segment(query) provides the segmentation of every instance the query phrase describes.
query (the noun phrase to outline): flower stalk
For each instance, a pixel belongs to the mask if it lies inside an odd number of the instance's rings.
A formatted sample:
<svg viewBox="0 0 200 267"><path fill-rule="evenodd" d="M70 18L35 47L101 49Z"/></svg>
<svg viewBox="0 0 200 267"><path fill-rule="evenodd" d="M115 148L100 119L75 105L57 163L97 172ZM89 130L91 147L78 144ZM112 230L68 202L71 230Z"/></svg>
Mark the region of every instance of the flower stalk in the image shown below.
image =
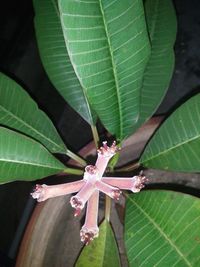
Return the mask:
<svg viewBox="0 0 200 267"><path fill-rule="evenodd" d="M66 155L78 163L82 166L86 166L86 161L79 156L72 152L73 151L67 150L66 153Z"/></svg>
<svg viewBox="0 0 200 267"><path fill-rule="evenodd" d="M99 191L97 190L95 190L88 202L87 206L86 217L85 222L81 229L80 233L81 241L85 243L87 246L94 238L98 237L99 232L98 223L98 215L99 197Z"/></svg>
<svg viewBox="0 0 200 267"><path fill-rule="evenodd" d="M105 204L105 219L109 222L110 221L111 207L111 198L107 196L106 195Z"/></svg>
<svg viewBox="0 0 200 267"><path fill-rule="evenodd" d="M99 141L99 137L97 129L95 125L91 125L91 129L93 137L93 138L95 145L96 149L98 149Z"/></svg>

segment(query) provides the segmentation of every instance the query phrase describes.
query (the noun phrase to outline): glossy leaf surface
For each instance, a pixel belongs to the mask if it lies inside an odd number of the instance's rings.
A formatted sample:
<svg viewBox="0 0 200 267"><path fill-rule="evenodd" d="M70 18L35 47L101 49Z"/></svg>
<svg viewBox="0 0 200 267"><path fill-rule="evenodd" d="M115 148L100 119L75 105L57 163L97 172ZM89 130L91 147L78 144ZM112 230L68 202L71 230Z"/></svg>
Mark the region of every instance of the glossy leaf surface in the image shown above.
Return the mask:
<svg viewBox="0 0 200 267"><path fill-rule="evenodd" d="M47 147L51 152L56 153L66 153L67 148L58 134L54 126L51 121L43 111L39 109L37 105L21 86L13 80L7 76L0 72L0 124L17 130L39 141Z"/></svg>
<svg viewBox="0 0 200 267"><path fill-rule="evenodd" d="M4 183L18 180L22 180L27 181L34 180L62 172L65 168L65 166L52 156L48 150L39 143L30 138L18 133L2 127L0 127L0 183Z"/></svg>
<svg viewBox="0 0 200 267"><path fill-rule="evenodd" d="M146 20L148 28L151 45L151 52L150 57L145 70L143 84L141 94L141 111L139 120L138 125L140 125L153 115L156 110L161 102L168 88L173 71L174 67L174 50L173 48L176 37L176 33L177 29L175 12L172 0L145 0L145 8Z"/></svg>
<svg viewBox="0 0 200 267"><path fill-rule="evenodd" d="M136 194L129 195L126 204L125 233L125 240L130 267L144 267L148 266L161 267L198 267L200 263L200 226L200 201L198 198L188 195L171 191L153 190L149 190Z"/></svg>
<svg viewBox="0 0 200 267"><path fill-rule="evenodd" d="M200 153L199 149L200 145L200 94L197 94L182 105L174 112L171 115L161 126L150 141L142 155L140 161L144 166L152 168L162 169L175 171L194 172L200 172Z"/></svg>
<svg viewBox="0 0 200 267"><path fill-rule="evenodd" d="M90 124L95 124L95 117L91 110L90 106L88 102L86 94L84 90L81 86L79 81L76 76L68 55L62 31L58 8L56 0L33 0L36 15L35 20L35 26L37 41L41 59L46 72L47 72L49 78L57 90L63 97L71 106L77 112Z"/></svg>
<svg viewBox="0 0 200 267"><path fill-rule="evenodd" d="M150 51L150 45L146 25L142 0L138 0L108 1L104 0L96 1L89 1L59 0L59 4L62 26L69 55L74 68L81 84L85 90L91 104L104 125L110 132L116 135L118 139L122 139L132 133L134 125L138 119L139 114L140 94L144 70Z"/></svg>
<svg viewBox="0 0 200 267"><path fill-rule="evenodd" d="M118 251L113 231L111 226L105 219L102 224L100 226L100 230L99 237L93 240L89 245L84 247L75 266L78 267L84 267L88 266L97 267L111 267L109 266L120 267L120 263Z"/></svg>

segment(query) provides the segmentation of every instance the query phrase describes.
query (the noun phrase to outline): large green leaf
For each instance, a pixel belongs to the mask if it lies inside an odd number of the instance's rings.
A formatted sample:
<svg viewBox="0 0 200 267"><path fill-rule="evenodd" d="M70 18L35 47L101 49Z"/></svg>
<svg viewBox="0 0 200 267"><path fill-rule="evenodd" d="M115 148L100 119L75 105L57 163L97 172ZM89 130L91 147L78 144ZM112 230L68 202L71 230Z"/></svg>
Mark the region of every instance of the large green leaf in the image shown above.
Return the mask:
<svg viewBox="0 0 200 267"><path fill-rule="evenodd" d="M65 168L65 166L52 156L48 150L39 143L28 137L18 133L2 127L0 127L0 183L10 182L17 180L34 180L62 172Z"/></svg>
<svg viewBox="0 0 200 267"><path fill-rule="evenodd" d="M67 149L52 123L45 113L39 109L37 105L21 86L13 80L2 73L0 73L0 124L13 128L25 134L30 136L39 141L47 147L51 152L56 153L66 153Z"/></svg>
<svg viewBox="0 0 200 267"><path fill-rule="evenodd" d="M114 235L112 229L111 225L105 220L104 220L100 227L100 230L99 237L93 241L90 245L84 247L75 266L78 267L86 267L90 266L95 267L117 267L121 266L119 257L118 250Z"/></svg>
<svg viewBox="0 0 200 267"><path fill-rule="evenodd" d="M58 91L69 104L91 125L95 124L95 117L91 110L90 106L88 102L87 97L84 90L81 86L72 66L68 55L62 31L57 4L57 0L33 0L36 15L35 20L35 27L37 40L40 54L43 65L47 73L49 78L55 87Z"/></svg>
<svg viewBox="0 0 200 267"><path fill-rule="evenodd" d="M174 112L161 126L150 141L142 155L140 162L146 167L162 169L169 170L191 172L200 172L200 153L199 149L200 145L200 93L190 99Z"/></svg>
<svg viewBox="0 0 200 267"><path fill-rule="evenodd" d="M174 65L174 52L173 47L176 37L176 32L177 28L175 11L171 0L145 0L145 8L146 20L148 28L150 38L151 42L151 54L147 66L145 70L141 96L141 109L139 121L137 126L141 125L144 122L155 112L158 106L161 102L168 88L173 71Z"/></svg>
<svg viewBox="0 0 200 267"><path fill-rule="evenodd" d="M131 133L139 115L140 93L144 71L150 51L150 45L145 20L142 0L127 0L119 1L95 0L89 1L59 0L59 4L62 26L69 55L72 63L80 82L85 90L91 104L106 128L120 139L124 138Z"/></svg>
<svg viewBox="0 0 200 267"><path fill-rule="evenodd" d="M144 191L139 194L129 196L126 205L125 234L125 240L130 267L173 267L196 267L200 266L200 199L185 194L169 191L153 190L151 191Z"/></svg>

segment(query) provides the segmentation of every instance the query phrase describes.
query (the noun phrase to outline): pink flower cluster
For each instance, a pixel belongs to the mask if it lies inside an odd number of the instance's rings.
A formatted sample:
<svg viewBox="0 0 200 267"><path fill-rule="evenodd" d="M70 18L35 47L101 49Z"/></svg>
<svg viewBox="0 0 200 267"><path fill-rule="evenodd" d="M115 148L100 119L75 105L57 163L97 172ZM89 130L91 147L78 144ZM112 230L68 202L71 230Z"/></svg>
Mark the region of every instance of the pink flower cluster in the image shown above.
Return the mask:
<svg viewBox="0 0 200 267"><path fill-rule="evenodd" d="M106 142L103 142L103 146L98 150L98 157L95 166L91 165L86 166L84 174L83 179L75 182L67 183L58 185L48 186L44 184L42 185L37 185L33 193L31 193L32 197L39 202L46 200L53 197L69 194L73 193L78 192L76 195L71 197L70 202L71 205L75 210L74 216L78 216L81 212L87 202L86 220L80 232L81 241L88 245L94 238L98 237L99 230L97 222L98 218L99 190L115 200L119 200L121 193L120 189L130 190L135 193L139 192L144 186L143 184L147 179L141 175L130 178L108 177L103 177L105 170L110 159L114 156L118 149L115 142L109 147Z"/></svg>

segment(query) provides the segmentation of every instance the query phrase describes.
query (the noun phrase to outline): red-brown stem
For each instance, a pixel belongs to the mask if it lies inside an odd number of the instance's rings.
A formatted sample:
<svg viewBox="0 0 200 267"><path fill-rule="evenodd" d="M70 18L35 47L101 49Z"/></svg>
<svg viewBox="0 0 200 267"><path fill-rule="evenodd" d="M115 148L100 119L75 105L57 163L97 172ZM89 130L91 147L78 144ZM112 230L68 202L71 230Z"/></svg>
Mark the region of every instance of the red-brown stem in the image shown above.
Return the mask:
<svg viewBox="0 0 200 267"><path fill-rule="evenodd" d="M111 207L111 198L106 195L105 198L105 218L109 223L110 219Z"/></svg>
<svg viewBox="0 0 200 267"><path fill-rule="evenodd" d="M112 186L115 186L121 189L127 190L131 190L134 185L134 179L132 178L115 177L103 177L102 180L103 182Z"/></svg>
<svg viewBox="0 0 200 267"><path fill-rule="evenodd" d="M85 204L91 196L95 190L95 188L94 184L89 181L88 180L85 184L77 194L71 198L70 202L72 206L72 207L80 209L83 209L85 205ZM77 205L78 202L78 207Z"/></svg>
<svg viewBox="0 0 200 267"><path fill-rule="evenodd" d="M81 229L80 233L81 239L81 241L85 243L87 245L96 237L98 237L99 229L97 223L98 225L98 211L99 195L99 191L97 190L95 190L91 197L88 201L87 207L86 218L85 223Z"/></svg>
<svg viewBox="0 0 200 267"><path fill-rule="evenodd" d="M92 228L96 228L97 226L98 215L99 197L99 192L100 191L96 190L95 191L90 198L87 204L86 218L84 226L85 227L89 229Z"/></svg>
<svg viewBox="0 0 200 267"><path fill-rule="evenodd" d="M96 184L97 189L104 193L110 197L116 200L118 200L121 193L119 189L116 187L111 186L101 181L96 181L95 186Z"/></svg>
<svg viewBox="0 0 200 267"><path fill-rule="evenodd" d="M80 190L82 186L86 183L84 180L80 180L75 182L74 182L48 186L46 185L36 185L36 189L35 190L31 195L35 198L39 201L38 202L42 201L55 197L69 194L74 193ZM34 196L34 195L37 196L38 193L38 197L35 197Z"/></svg>
<svg viewBox="0 0 200 267"><path fill-rule="evenodd" d="M98 157L96 162L96 166L98 170L99 174L99 177L102 177L103 173L104 173L108 163L111 157L106 157L100 154L98 154Z"/></svg>
<svg viewBox="0 0 200 267"><path fill-rule="evenodd" d="M103 182L112 186L115 186L121 189L130 190L135 193L139 192L144 186L144 183L148 181L148 179L144 176L141 174L142 175L131 177L133 178L128 178L110 177L103 177L102 180Z"/></svg>

